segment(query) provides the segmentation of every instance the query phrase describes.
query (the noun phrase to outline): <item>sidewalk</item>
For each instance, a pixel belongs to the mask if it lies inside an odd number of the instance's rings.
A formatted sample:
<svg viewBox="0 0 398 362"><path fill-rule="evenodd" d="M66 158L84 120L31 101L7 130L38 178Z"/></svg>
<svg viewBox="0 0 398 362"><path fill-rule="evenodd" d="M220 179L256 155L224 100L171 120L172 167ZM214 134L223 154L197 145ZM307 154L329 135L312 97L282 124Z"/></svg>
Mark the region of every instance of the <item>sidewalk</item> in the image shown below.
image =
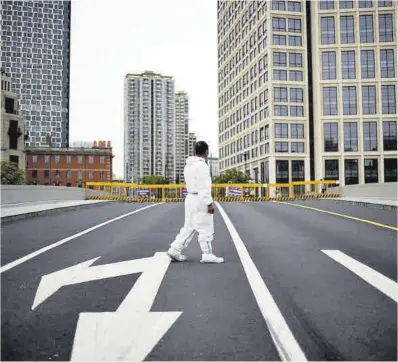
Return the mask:
<svg viewBox="0 0 398 362"><path fill-rule="evenodd" d="M361 198L355 197L340 197L342 198L338 198L334 199L337 200L341 202L348 203L361 206L374 207L386 209L397 210L398 208L398 200L396 199L391 199L376 197L365 197Z"/></svg>
<svg viewBox="0 0 398 362"><path fill-rule="evenodd" d="M74 209L94 204L108 202L110 201L98 200L73 200L69 201L63 201L35 202L12 204L7 204L1 205L1 220L2 222L36 216Z"/></svg>

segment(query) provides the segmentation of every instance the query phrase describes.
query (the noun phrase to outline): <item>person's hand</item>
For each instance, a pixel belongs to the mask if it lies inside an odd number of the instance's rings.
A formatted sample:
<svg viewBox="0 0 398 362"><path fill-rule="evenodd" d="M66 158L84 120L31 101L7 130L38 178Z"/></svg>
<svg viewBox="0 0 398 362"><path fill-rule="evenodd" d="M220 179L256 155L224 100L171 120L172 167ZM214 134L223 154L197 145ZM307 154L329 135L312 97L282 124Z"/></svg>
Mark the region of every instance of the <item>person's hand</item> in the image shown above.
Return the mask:
<svg viewBox="0 0 398 362"><path fill-rule="evenodd" d="M207 206L208 212L210 214L214 214L215 210L215 206L213 202L212 204L211 204Z"/></svg>

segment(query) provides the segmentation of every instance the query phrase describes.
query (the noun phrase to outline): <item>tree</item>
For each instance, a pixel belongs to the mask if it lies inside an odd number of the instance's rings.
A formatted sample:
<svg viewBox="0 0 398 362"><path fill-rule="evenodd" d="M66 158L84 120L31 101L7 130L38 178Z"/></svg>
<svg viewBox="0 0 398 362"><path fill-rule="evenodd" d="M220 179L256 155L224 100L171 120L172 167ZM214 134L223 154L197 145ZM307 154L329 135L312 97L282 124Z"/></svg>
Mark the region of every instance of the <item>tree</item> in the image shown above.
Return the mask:
<svg viewBox="0 0 398 362"><path fill-rule="evenodd" d="M247 175L241 171L236 168L232 168L234 169L230 169L223 172L218 176L217 176L213 179L213 183L216 184L220 184L232 182L230 183L247 183L249 179Z"/></svg>
<svg viewBox="0 0 398 362"><path fill-rule="evenodd" d="M144 176L144 177L140 179L140 184L165 184L166 182L166 181L165 177L157 175L153 175L149 176Z"/></svg>
<svg viewBox="0 0 398 362"><path fill-rule="evenodd" d="M18 185L25 184L25 178L24 171L20 169L16 163L12 162L1 161L1 184L4 185Z"/></svg>

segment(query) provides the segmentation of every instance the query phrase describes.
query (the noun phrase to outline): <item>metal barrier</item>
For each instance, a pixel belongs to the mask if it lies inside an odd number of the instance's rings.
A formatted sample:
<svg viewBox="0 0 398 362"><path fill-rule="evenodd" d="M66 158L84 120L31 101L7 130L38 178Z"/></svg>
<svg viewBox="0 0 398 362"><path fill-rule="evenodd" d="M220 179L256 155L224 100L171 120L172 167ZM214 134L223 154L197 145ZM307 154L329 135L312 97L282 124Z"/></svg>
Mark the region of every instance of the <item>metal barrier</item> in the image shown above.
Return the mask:
<svg viewBox="0 0 398 362"><path fill-rule="evenodd" d="M341 187L338 181L301 181L292 183L278 184L216 184L212 185L212 196L215 201L231 202L256 201L287 201L297 199L332 198L341 197ZM146 185L130 183L114 183L88 182L86 190L86 199L99 199L141 203L148 202L183 202L187 193L185 184L150 185ZM100 195L89 190L101 191Z"/></svg>

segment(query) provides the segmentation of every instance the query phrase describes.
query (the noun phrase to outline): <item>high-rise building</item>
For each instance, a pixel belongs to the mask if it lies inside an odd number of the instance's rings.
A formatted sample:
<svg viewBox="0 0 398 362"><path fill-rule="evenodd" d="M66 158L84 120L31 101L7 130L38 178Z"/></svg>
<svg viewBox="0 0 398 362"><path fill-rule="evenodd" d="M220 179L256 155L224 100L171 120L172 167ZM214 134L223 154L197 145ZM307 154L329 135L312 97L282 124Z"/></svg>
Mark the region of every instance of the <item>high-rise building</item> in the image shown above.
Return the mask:
<svg viewBox="0 0 398 362"><path fill-rule="evenodd" d="M219 175L219 159L216 157L210 157L212 156L208 157L207 162L209 166L210 170L210 174L212 178L213 178Z"/></svg>
<svg viewBox="0 0 398 362"><path fill-rule="evenodd" d="M18 98L12 89L11 78L2 73L1 76L1 117L0 121L1 129L0 141L1 159L3 161L13 162L17 164L20 169L25 170L25 155L24 151L25 147L25 129L23 117L20 115Z"/></svg>
<svg viewBox="0 0 398 362"><path fill-rule="evenodd" d="M177 92L175 96L176 105L175 106L175 120L176 124L175 147L176 169L176 183L184 182L184 170L187 152L188 129L189 123L189 101L187 93L183 92Z"/></svg>
<svg viewBox="0 0 398 362"><path fill-rule="evenodd" d="M313 95L315 168L315 179L340 179L342 185L397 181L397 51L398 1L371 1L323 1L311 3L311 22Z"/></svg>
<svg viewBox="0 0 398 362"><path fill-rule="evenodd" d="M397 179L396 102L397 74L397 2L393 1L225 1L218 1L219 126L220 170L237 167L247 172L253 181L265 183L281 183L314 179L340 179L340 184L392 181Z"/></svg>
<svg viewBox="0 0 398 362"><path fill-rule="evenodd" d="M188 133L187 144L187 153L186 157L193 156L195 156L195 146L197 142L197 137L194 132L190 132Z"/></svg>
<svg viewBox="0 0 398 362"><path fill-rule="evenodd" d="M220 171L236 167L245 171L255 182L268 183L310 180L310 164L309 123L306 21L305 2L299 1L218 1L218 55L219 77L219 145Z"/></svg>
<svg viewBox="0 0 398 362"><path fill-rule="evenodd" d="M125 179L129 182L138 182L145 176L155 175L164 176L169 183L174 183L176 179L175 136L176 129L175 124L175 90L173 78L148 71L142 74L127 74L125 78L124 93L124 149Z"/></svg>
<svg viewBox="0 0 398 362"><path fill-rule="evenodd" d="M20 101L20 110L25 120L26 128L29 133L28 144L32 146L45 145L46 135L51 135L54 145L58 147L68 147L69 135L69 110L70 32L71 1L22 1L2 0L1 5L1 59L2 67L12 80L12 86Z"/></svg>

